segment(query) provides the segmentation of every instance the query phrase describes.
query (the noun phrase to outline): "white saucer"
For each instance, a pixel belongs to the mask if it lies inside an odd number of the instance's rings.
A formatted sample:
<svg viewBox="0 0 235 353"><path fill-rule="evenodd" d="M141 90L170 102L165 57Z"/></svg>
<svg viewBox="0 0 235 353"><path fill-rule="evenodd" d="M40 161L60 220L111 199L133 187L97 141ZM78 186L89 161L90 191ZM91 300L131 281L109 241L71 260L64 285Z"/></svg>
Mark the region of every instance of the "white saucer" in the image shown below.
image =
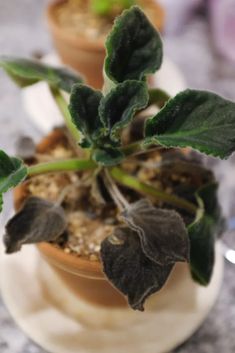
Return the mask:
<svg viewBox="0 0 235 353"><path fill-rule="evenodd" d="M49 133L54 127L62 124L63 119L55 103L52 98L47 83L41 82L22 90L23 104L31 122L44 134ZM183 75L175 64L169 59L165 58L161 68L154 76L154 86L159 87L164 90L170 95L173 96L186 88L186 84ZM43 61L49 64L57 66L62 66L59 57L55 54L49 54L43 58Z"/></svg>
<svg viewBox="0 0 235 353"><path fill-rule="evenodd" d="M216 264L213 278L211 284L206 288L195 285L192 281L189 273L184 265L179 265L178 271L183 274L177 283L169 282L164 290L150 299L144 313L135 312L128 309L115 310L96 307L79 300L65 288L57 276L40 257L34 246L25 246L22 251L14 255L5 255L1 248L0 266L1 290L3 299L15 321L29 337L47 351L53 353L164 353L170 351L189 338L201 324L208 314L216 300L221 284L223 272L223 258L218 245Z"/></svg>

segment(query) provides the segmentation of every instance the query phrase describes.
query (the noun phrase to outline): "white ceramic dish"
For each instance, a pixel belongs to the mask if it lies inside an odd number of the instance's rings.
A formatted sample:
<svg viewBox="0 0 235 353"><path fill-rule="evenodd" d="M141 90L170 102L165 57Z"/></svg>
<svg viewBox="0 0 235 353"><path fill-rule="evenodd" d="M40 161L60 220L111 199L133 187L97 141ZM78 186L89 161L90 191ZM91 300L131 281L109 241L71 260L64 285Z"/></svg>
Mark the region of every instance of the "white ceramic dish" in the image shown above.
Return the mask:
<svg viewBox="0 0 235 353"><path fill-rule="evenodd" d="M189 272L184 270L180 280L164 294L159 293L151 298L144 313L135 312L127 309L118 310L107 309L94 306L79 300L65 288L57 276L40 257L34 246L25 246L21 252L10 256L4 254L1 248L0 267L0 283L3 300L15 321L29 337L47 351L53 353L165 353L170 351L186 340L197 330L208 314L214 304L220 289L223 272L223 258L219 246L217 250L217 256L213 279L207 288L198 286L192 282Z"/></svg>

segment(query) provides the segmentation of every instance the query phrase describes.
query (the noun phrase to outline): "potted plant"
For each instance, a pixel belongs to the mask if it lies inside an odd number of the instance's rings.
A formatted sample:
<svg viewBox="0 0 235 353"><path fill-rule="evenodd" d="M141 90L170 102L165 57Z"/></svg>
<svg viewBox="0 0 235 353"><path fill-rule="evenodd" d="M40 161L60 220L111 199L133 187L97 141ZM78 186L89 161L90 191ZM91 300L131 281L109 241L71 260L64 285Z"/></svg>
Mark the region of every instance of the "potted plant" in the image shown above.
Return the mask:
<svg viewBox="0 0 235 353"><path fill-rule="evenodd" d="M228 158L235 149L235 104L213 93L206 91L186 90L171 98L161 90L148 88L146 76L159 68L162 61L162 44L160 36L139 7L134 6L124 12L117 19L106 43L107 53L104 64L105 84L102 92L83 84L80 77L64 69L56 69L28 60L2 57L0 63L9 75L21 86L29 85L41 80L47 81L55 100L64 116L67 128L56 130L31 153L27 149L27 163L18 158L8 156L5 152L0 151L0 195L2 207L2 194L15 187L15 203L17 214L7 223L4 241L7 253L15 253L25 244L35 243L43 256L74 292L89 301L107 306L117 306L126 305L126 297L133 310L144 310L144 301L163 287L176 263L183 262L189 267L194 281L205 286L210 282L213 271L215 244L225 225L217 199L217 185L213 173L204 167L200 158L193 150L220 158ZM140 33L126 41L126 34L137 30L140 18L142 24ZM154 115L147 108L153 105L160 106L160 111ZM62 90L70 94L69 107L61 94Z"/></svg>
<svg viewBox="0 0 235 353"><path fill-rule="evenodd" d="M114 18L124 10L134 4L137 4L144 8L152 22L158 29L162 29L164 18L163 11L160 5L153 0L84 0L57 0L48 5L47 14L48 23L55 47L63 62L74 69L83 74L87 81L87 83L95 88L101 88L103 83L102 68L105 56L105 47L104 45L105 39L112 26ZM139 22L138 26L142 26Z"/></svg>

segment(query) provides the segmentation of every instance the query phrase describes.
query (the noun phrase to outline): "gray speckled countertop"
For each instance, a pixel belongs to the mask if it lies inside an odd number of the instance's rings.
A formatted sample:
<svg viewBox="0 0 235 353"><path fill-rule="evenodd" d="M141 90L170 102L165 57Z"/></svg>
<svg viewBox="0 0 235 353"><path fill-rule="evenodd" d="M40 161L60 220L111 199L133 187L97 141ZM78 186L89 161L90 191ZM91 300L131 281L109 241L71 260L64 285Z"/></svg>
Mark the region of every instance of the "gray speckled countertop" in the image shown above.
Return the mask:
<svg viewBox="0 0 235 353"><path fill-rule="evenodd" d="M191 22L186 26L180 36L166 38L165 49L168 55L182 70L190 87L211 89L229 98L235 99L235 66L218 57L214 51L210 38L209 27L203 15L195 15ZM12 54L20 56L28 56L38 50L46 53L51 50L51 45L43 18L43 11L47 0L12 0L6 1L0 0L0 54ZM193 337L182 346L177 349L174 353L235 353L235 283L234 279L235 267L226 262L224 282L220 295L214 308L205 322ZM10 152L14 152L14 144L18 135L25 131L36 136L40 133L31 126L22 108L19 90L0 71L0 146ZM0 298L0 353L47 353L33 343L17 328ZM232 240L235 233L231 231L226 236L227 242L235 244Z"/></svg>

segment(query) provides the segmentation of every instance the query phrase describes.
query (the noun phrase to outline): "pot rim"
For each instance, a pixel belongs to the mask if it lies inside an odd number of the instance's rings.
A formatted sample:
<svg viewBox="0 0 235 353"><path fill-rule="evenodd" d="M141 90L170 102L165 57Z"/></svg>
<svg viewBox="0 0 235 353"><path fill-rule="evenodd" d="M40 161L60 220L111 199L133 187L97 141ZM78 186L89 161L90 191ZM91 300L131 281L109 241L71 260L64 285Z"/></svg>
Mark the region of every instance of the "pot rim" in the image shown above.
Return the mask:
<svg viewBox="0 0 235 353"><path fill-rule="evenodd" d="M54 263L57 267L69 269L69 272L76 273L79 271L79 273L83 273L87 278L87 274L92 277L104 278L104 274L103 274L101 261L92 261L84 257L79 257L72 253L65 253L61 248L49 243L43 242L36 245L38 249L46 258L50 258L50 261Z"/></svg>

